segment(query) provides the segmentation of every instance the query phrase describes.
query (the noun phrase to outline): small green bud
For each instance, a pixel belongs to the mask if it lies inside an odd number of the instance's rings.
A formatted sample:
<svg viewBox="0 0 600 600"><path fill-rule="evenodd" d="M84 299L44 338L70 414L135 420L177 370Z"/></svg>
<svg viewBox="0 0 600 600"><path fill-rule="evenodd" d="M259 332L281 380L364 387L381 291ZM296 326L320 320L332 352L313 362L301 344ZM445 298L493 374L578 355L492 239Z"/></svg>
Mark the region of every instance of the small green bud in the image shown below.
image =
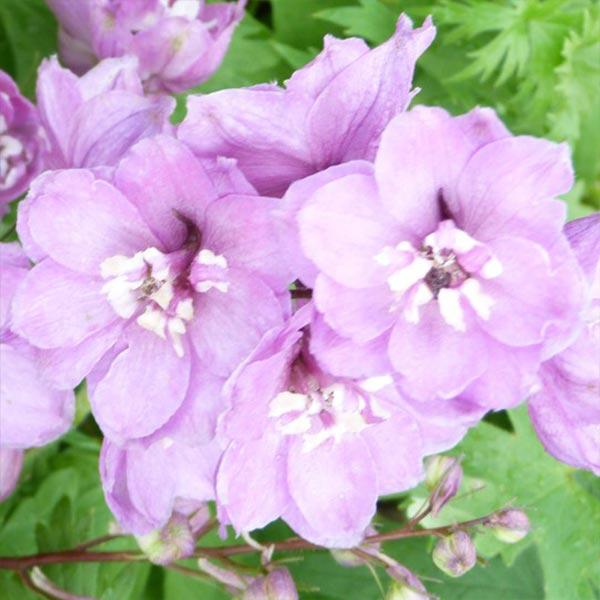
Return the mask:
<svg viewBox="0 0 600 600"><path fill-rule="evenodd" d="M477 557L475 547L469 535L462 531L458 531L440 540L435 546L432 557L434 562L438 568L451 577L458 577L463 575L475 565Z"/></svg>
<svg viewBox="0 0 600 600"><path fill-rule="evenodd" d="M501 541L508 543L515 543L523 539L531 529L529 518L524 511L517 509L506 509L492 516L486 524L486 525L492 529L495 536Z"/></svg>

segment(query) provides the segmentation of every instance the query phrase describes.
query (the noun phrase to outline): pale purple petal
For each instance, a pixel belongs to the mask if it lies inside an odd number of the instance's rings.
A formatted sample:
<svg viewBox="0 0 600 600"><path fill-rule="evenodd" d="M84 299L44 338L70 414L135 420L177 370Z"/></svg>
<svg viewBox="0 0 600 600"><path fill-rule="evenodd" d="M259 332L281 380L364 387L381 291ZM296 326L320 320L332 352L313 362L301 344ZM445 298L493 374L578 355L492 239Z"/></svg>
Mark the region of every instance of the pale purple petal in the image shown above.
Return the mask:
<svg viewBox="0 0 600 600"><path fill-rule="evenodd" d="M280 517L289 502L289 496L287 491L284 449L280 434L266 430L261 440L233 441L225 451L217 475L217 496L218 504L223 507L237 531L249 531L263 527Z"/></svg>
<svg viewBox="0 0 600 600"><path fill-rule="evenodd" d="M364 344L358 344L349 339L337 335L325 322L323 316L317 314L311 324L310 350L324 370L338 376L360 378L387 374L393 371L387 352L389 336L385 334Z"/></svg>
<svg viewBox="0 0 600 600"><path fill-rule="evenodd" d="M10 307L13 296L18 286L26 275L29 268L29 262L20 246L15 242L11 243L0 243L0 287L1 291L0 298L0 331L9 326L10 312Z"/></svg>
<svg viewBox="0 0 600 600"><path fill-rule="evenodd" d="M436 32L429 17L421 28L413 30L411 20L403 14L398 21L395 34L386 42L360 57L338 73L323 90L309 112L308 125L311 152L314 162L319 169L331 165L359 158L372 159L375 155L380 135L391 118L408 107L411 97L412 78L416 61L433 40Z"/></svg>
<svg viewBox="0 0 600 600"><path fill-rule="evenodd" d="M541 389L529 399L529 411L536 431L547 451L559 460L576 467L591 470L600 476L600 363L600 342L586 331L572 347L542 366L541 373Z"/></svg>
<svg viewBox="0 0 600 600"><path fill-rule="evenodd" d="M14 345L0 344L0 363L2 367L2 376L0 380L0 412L2 416L0 420L0 443L2 447L23 448L42 445L51 441L66 431L69 427L74 414L74 394L70 391L54 391L40 377L34 361L32 349L23 344Z"/></svg>
<svg viewBox="0 0 600 600"><path fill-rule="evenodd" d="M456 204L451 204L450 209L460 227L482 242L487 242L499 237L511 236L522 237L547 245L560 235L565 219L564 205L548 201L554 197L567 192L573 184L573 173L568 146L530 137L521 136L501 139L483 147L471 158L461 175L456 194Z"/></svg>
<svg viewBox="0 0 600 600"><path fill-rule="evenodd" d="M154 99L119 90L114 90L90 99L82 105L73 118L73 125L70 132L68 150L68 166L89 167L116 164L133 144L146 137L161 133L165 128L165 123L174 107L173 99L166 97Z"/></svg>
<svg viewBox="0 0 600 600"><path fill-rule="evenodd" d="M572 297L564 288L564 278L553 272L549 256L542 247L527 240L517 238L497 239L489 245L502 267L502 272L498 277L481 282L483 292L494 299L489 320L480 320L480 326L495 338L503 343L515 346L523 346L540 343L544 340L547 327L554 322L568 321L569 326L572 322L573 310L577 306ZM573 260L571 267L577 271L577 266Z"/></svg>
<svg viewBox="0 0 600 600"><path fill-rule="evenodd" d="M370 176L359 174L347 176L331 181L314 191L298 214L301 245L307 257L311 259L320 270L338 283L353 288L373 287L385 281L386 271L375 259L384 247L396 243L400 235L399 228L387 217L380 204L374 179Z"/></svg>
<svg viewBox="0 0 600 600"><path fill-rule="evenodd" d="M178 137L193 149L195 154L200 157L227 156L236 158L240 167L250 181L262 195L281 196L291 182L300 179L314 172L310 164L311 158L306 139L305 124L307 106L303 98L287 95L283 90L276 88L265 89L261 87L220 91L209 95L188 97L187 116L178 129Z"/></svg>
<svg viewBox="0 0 600 600"><path fill-rule="evenodd" d="M375 173L382 203L389 212L398 220L409 236L403 238L419 245L424 237L435 230L439 221L451 217L444 214L445 208L460 173L474 149L473 145L453 118L442 109L422 106L417 106L409 112L396 116L383 133L375 165Z"/></svg>
<svg viewBox="0 0 600 600"><path fill-rule="evenodd" d="M331 35L325 35L323 42L323 50L310 62L299 70L295 71L286 82L286 88L290 91L309 96L314 99L329 85L332 79L344 69L369 52L369 48L365 41L359 38L339 39Z"/></svg>
<svg viewBox="0 0 600 600"><path fill-rule="evenodd" d="M188 234L188 227L184 219L188 219L198 226L203 223L205 210L209 202L217 198L215 188L201 165L184 145L174 139L162 135L142 141L135 145L120 164L115 175L115 184L128 199L135 205L150 228L168 250L180 249Z"/></svg>
<svg viewBox="0 0 600 600"><path fill-rule="evenodd" d="M297 223L297 214L308 198L312 196L314 192L331 181L339 179L347 175L372 175L373 167L371 163L364 161L352 161L350 163L334 166L294 182L287 191L283 199L283 218L287 236L287 245L285 250L288 254L287 258L300 280L309 287L314 287L314 282L318 271L316 267L303 253Z"/></svg>
<svg viewBox="0 0 600 600"><path fill-rule="evenodd" d="M54 262L48 258L34 267L26 276L14 297L12 309L14 331L40 348L54 348L79 344L89 336L101 330L112 323L116 318L115 313L102 292L103 280L90 278L73 272Z"/></svg>
<svg viewBox="0 0 600 600"><path fill-rule="evenodd" d="M238 268L256 274L276 291L285 291L295 278L291 267L282 255L282 249L286 243L285 232L276 213L281 204L281 200L262 197L230 195L209 204L206 215L206 225L203 231L203 245L214 252L225 256L230 267Z"/></svg>
<svg viewBox="0 0 600 600"><path fill-rule="evenodd" d="M318 532L316 539L312 532L296 531L311 542L334 548L350 548L359 544L376 510L377 490L377 482L376 471L366 443L358 436L347 436L338 443L324 443L309 452L304 452L302 440L294 440L290 445L287 462L288 468L287 478L290 493L299 511L313 529Z"/></svg>
<svg viewBox="0 0 600 600"><path fill-rule="evenodd" d="M367 445L377 473L378 494L381 495L401 492L417 485L424 477L422 458L424 454L421 432L416 420L408 413L400 409L396 409L388 419L382 423L367 428L360 434Z"/></svg>
<svg viewBox="0 0 600 600"><path fill-rule="evenodd" d="M111 325L91 335L75 346L38 350L36 357L36 363L41 375L52 385L60 389L73 389L85 378L104 355L120 338L125 322L120 320Z"/></svg>
<svg viewBox="0 0 600 600"><path fill-rule="evenodd" d="M190 370L190 349L186 347L184 357L178 357L171 344L154 333L141 328L136 323L132 323L124 334L128 347L116 356L105 375L100 379L90 395L91 405L98 423L108 437L117 442L133 438L139 438L150 434L166 423L179 407L184 399L189 386Z"/></svg>
<svg viewBox="0 0 600 600"><path fill-rule="evenodd" d="M488 364L488 338L477 326L472 316L467 314L466 331L462 332L453 328L444 321L436 303L431 302L421 309L419 324L411 323L403 319L397 321L390 338L389 353L390 359L396 370L402 375L401 384L407 395L424 400L439 396L443 398L450 398L457 395L463 390L485 370Z"/></svg>
<svg viewBox="0 0 600 600"><path fill-rule="evenodd" d="M237 269L228 269L229 289L223 292L213 288L207 292L195 295L195 310L197 317L190 324L189 331L196 351L200 360L210 368L215 374L229 376L240 362L254 347L266 331L282 323L282 312L280 303L269 287L254 276Z"/></svg>
<svg viewBox="0 0 600 600"><path fill-rule="evenodd" d="M389 309L394 299L393 295L386 284L371 288L355 289L348 288L338 284L324 275L319 275L314 288L314 299L317 309L324 314L325 322L340 335L350 338L357 343L364 344L380 336L391 328L396 320L396 317Z"/></svg>
<svg viewBox="0 0 600 600"><path fill-rule="evenodd" d="M37 246L63 266L79 272L99 276L101 263L107 258L117 255L129 256L159 243L149 230L135 207L116 189L104 181L96 179L91 172L84 170L68 170L59 172L48 187L42 186L28 197L29 206L26 218L29 234Z"/></svg>

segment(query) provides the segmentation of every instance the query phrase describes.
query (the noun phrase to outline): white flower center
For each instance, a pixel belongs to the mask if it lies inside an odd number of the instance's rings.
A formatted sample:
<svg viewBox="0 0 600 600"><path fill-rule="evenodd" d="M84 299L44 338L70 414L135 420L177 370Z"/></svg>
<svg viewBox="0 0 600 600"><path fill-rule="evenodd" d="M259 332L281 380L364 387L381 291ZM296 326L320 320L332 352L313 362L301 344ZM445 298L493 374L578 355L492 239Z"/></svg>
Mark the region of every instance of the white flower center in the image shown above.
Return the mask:
<svg viewBox="0 0 600 600"><path fill-rule="evenodd" d="M0 134L0 190L5 190L11 188L25 172L27 167L27 152L20 140L6 133Z"/></svg>
<svg viewBox="0 0 600 600"><path fill-rule="evenodd" d="M425 237L421 248L417 250L410 242L404 241L394 247L386 246L373 258L376 262L390 271L387 282L397 301L390 310L402 308L404 316L409 322L418 323L420 319L419 308L436 299L442 317L450 326L459 331L466 331L464 303L468 303L480 319L489 320L493 300L483 292L479 279L492 279L502 274L502 266L489 249L455 226L451 219L440 223L437 230Z"/></svg>
<svg viewBox="0 0 600 600"><path fill-rule="evenodd" d="M381 388L380 382L374 387L369 384L369 379L359 384L353 385L339 382L307 393L298 393L291 391L285 391L276 395L270 402L269 416L277 420L277 427L283 435L298 435L303 438L303 452L309 452L331 438L337 444L347 433L358 433L373 424L383 421L390 416L370 393Z"/></svg>

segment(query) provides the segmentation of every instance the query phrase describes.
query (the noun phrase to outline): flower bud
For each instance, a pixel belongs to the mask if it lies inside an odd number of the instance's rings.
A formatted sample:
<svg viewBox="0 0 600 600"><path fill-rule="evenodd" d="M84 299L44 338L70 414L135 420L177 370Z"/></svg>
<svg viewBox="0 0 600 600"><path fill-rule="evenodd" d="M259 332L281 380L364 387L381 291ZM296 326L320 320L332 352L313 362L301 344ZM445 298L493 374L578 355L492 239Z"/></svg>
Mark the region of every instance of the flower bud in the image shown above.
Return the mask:
<svg viewBox="0 0 600 600"><path fill-rule="evenodd" d="M507 509L493 515L486 524L488 527L492 528L494 535L501 541L508 543L516 543L525 537L531 528L529 519L524 511L517 509Z"/></svg>
<svg viewBox="0 0 600 600"><path fill-rule="evenodd" d="M463 575L475 565L477 556L475 547L471 539L468 534L462 531L458 531L440 540L435 546L432 557L434 562L438 568L451 577L458 577Z"/></svg>
<svg viewBox="0 0 600 600"><path fill-rule="evenodd" d="M163 528L141 536L135 536L141 550L147 555L149 560L155 564L164 565L189 556L193 553L195 545L195 539L193 534L189 525L188 519L179 513L174 513L168 522Z"/></svg>
<svg viewBox="0 0 600 600"><path fill-rule="evenodd" d="M425 600L429 597L424 586L416 576L402 565L395 561L394 565L387 568L386 571L394 580L385 597L385 600Z"/></svg>
<svg viewBox="0 0 600 600"><path fill-rule="evenodd" d="M436 516L444 505L455 496L462 482L463 472L458 459L448 456L443 456L439 455L428 458L425 463L426 473L426 477L425 481L426 485L432 492L430 501L432 509L432 514Z"/></svg>
<svg viewBox="0 0 600 600"><path fill-rule="evenodd" d="M243 600L298 600L298 594L294 582L287 568L279 568L272 571L266 576L255 579L245 591L243 595Z"/></svg>

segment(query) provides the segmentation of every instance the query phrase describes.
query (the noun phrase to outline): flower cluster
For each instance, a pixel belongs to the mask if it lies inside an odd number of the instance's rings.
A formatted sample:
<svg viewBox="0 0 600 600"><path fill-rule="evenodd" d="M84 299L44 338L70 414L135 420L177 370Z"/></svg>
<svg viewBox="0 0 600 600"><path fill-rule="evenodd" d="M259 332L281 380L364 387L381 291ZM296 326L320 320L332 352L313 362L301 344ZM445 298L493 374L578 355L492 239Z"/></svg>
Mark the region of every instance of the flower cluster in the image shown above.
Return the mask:
<svg viewBox="0 0 600 600"><path fill-rule="evenodd" d="M51 58L40 66L37 91L39 116L3 75L0 97L0 192L14 200L37 171L43 139L46 167L17 209L20 244L1 245L2 469L16 477L21 449L49 441L67 429L73 410L73 389L85 379L94 418L105 436L100 468L107 501L122 527L153 547L182 536L182 557L194 544L184 518L208 500L216 500L219 522L245 534L282 517L304 540L337 550L358 546L369 530L379 496L408 490L425 478L424 457L452 448L487 412L516 406L529 396L532 419L546 448L561 461L600 473L600 408L598 386L600 271L600 215L566 225L566 206L558 199L574 182L567 145L509 133L492 109L478 108L456 118L438 107L410 107L414 64L436 34L430 19L417 29L402 15L391 39L372 50L361 40L326 37L323 52L280 87L272 84L189 96L187 118L177 128L168 123L174 100L163 92L181 91L205 79L219 64L244 4L207 4L199 1L77 2L49 1L61 21L61 57L80 77ZM438 545L434 558L448 573L461 574L476 561L468 534L457 531ZM445 477L435 489L434 514L456 491L462 478L457 466L438 465ZM286 570L247 584L252 588L288 589ZM420 582L403 574L414 590Z"/></svg>

